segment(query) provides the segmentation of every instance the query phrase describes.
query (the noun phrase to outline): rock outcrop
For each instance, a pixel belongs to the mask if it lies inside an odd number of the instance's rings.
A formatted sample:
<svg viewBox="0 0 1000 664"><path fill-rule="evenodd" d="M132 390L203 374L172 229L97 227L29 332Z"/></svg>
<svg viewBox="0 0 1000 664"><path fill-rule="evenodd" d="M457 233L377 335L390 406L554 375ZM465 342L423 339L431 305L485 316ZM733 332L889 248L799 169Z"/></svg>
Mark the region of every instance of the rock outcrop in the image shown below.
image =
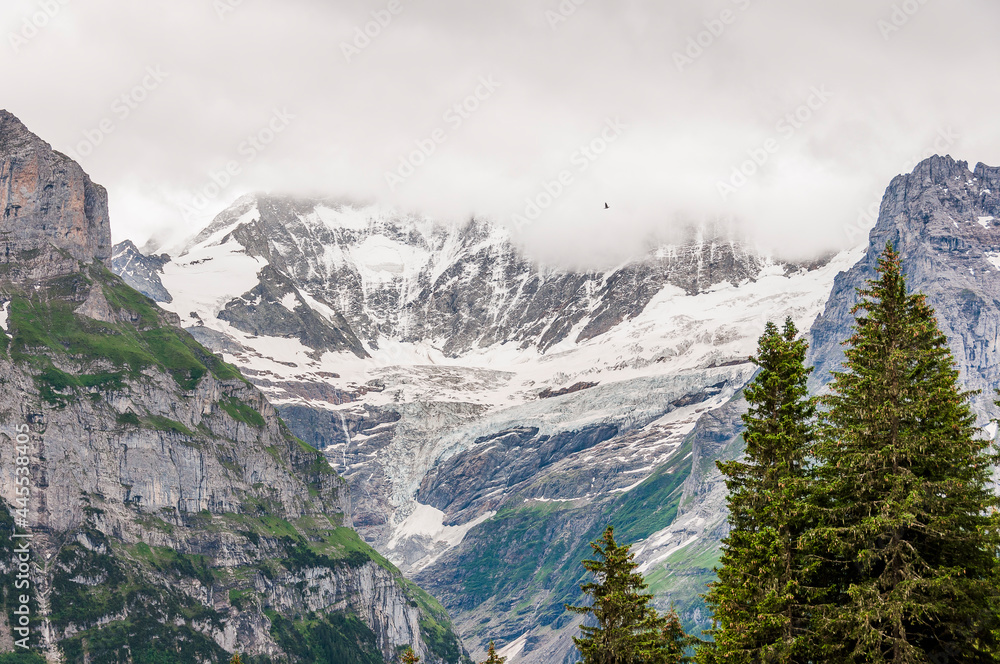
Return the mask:
<svg viewBox="0 0 1000 664"><path fill-rule="evenodd" d="M830 381L830 371L838 370L843 358L841 342L850 336L853 317L850 310L857 300L857 289L874 276L877 258L889 241L900 254L910 290L924 293L935 311L941 331L948 337L965 388L981 392L972 399L983 424L996 415L993 390L1000 382L1000 200L1000 169L979 164L971 172L966 162L936 155L920 163L913 172L893 178L882 200L878 222L870 234L868 251L854 267L838 276L825 309L810 331L811 346L808 361L817 367L810 381L816 390Z"/></svg>
<svg viewBox="0 0 1000 664"><path fill-rule="evenodd" d="M0 110L0 233L0 241L5 245L5 262L17 261L18 257L11 258L12 253L44 249L50 244L67 252L73 259L88 263L95 259L104 260L110 257L111 245L110 226L107 209L107 194L104 188L93 183L79 165L66 156L51 149L49 145L33 134L14 116L6 110Z"/></svg>
<svg viewBox="0 0 1000 664"><path fill-rule="evenodd" d="M143 255L129 239L117 244L113 247L111 268L113 272L121 277L131 287L157 302L168 303L172 301L172 297L164 287L160 278L164 264L170 261L170 257L166 254L147 256Z"/></svg>
<svg viewBox="0 0 1000 664"><path fill-rule="evenodd" d="M0 549L10 552L11 513L32 536L34 614L40 620L31 642L53 661L153 661L186 663L227 661L233 649L268 661L308 661L346 651L370 661L392 660L401 646L410 645L428 662L460 662L465 656L442 607L361 540L353 529L347 486L318 451L295 438L261 392L177 325L178 317L137 292L107 269L111 248L105 193L75 164L30 133L10 113L0 112L0 201L4 210L0 299L5 313L0 341L0 440L8 453L0 456ZM14 574L12 554L0 559L0 577ZM18 488L22 476L30 478L28 498ZM7 612L15 607L9 592L3 600Z"/></svg>

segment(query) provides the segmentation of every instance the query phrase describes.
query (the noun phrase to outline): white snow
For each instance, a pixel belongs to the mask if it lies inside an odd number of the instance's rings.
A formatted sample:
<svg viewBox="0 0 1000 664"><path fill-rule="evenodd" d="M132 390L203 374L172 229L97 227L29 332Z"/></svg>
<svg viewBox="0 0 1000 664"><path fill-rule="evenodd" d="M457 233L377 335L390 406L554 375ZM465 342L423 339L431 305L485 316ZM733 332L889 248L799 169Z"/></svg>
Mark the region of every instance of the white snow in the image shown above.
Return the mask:
<svg viewBox="0 0 1000 664"><path fill-rule="evenodd" d="M655 556L649 558L643 561L637 569L638 573L644 573L656 564L665 560L670 556L700 539L700 532L699 534L688 538L676 545L662 551L658 551Z"/></svg>
<svg viewBox="0 0 1000 664"><path fill-rule="evenodd" d="M323 205L317 205L313 212L316 218L329 228L334 229L341 228L345 229L360 230L367 228L372 218L371 210L346 205L336 209Z"/></svg>
<svg viewBox="0 0 1000 664"><path fill-rule="evenodd" d="M259 211L256 204L256 200L251 195L239 199L227 210L213 220L209 225L175 245L170 245L160 249L173 256L183 258L190 252L218 245L230 233L242 224L252 222L259 218ZM235 218L231 216L240 206L250 204L247 210ZM199 235L211 231L207 236L199 240ZM225 221L226 213L230 213L229 222Z"/></svg>
<svg viewBox="0 0 1000 664"><path fill-rule="evenodd" d="M460 525L444 526L445 513L413 499L420 478L435 462L465 450L480 436L529 423L546 435L598 423L615 423L622 431L663 426L663 435L651 435L626 452L641 460L618 492L632 490L653 469L674 454L702 411L726 402L751 376L754 368L747 361L766 322L791 315L800 330L807 330L826 302L835 275L856 263L864 248L840 254L820 269L785 275L783 266L771 264L754 280L735 286L724 282L694 297L671 285L662 289L639 315L586 342L576 343L577 335L590 320L586 315L565 339L543 353L516 343L498 344L449 358L440 350L448 339L424 339L416 344L383 337L364 360L347 351L319 356L296 339L245 334L216 317L224 304L254 288L266 261L248 256L236 241L222 243L228 233L257 215L257 207L246 201L232 216L175 261L166 264L162 281L175 300L165 307L180 314L184 325L202 324L227 335L247 350L225 354L225 359L270 381L312 381L352 392L377 380L386 388L365 393L360 400L339 405L318 397L303 399L276 385L263 388L274 404L301 403L338 413L333 421L346 428L345 414L370 406L450 404L475 410L475 418L419 422L436 430L431 443L416 450L403 434L395 436L389 446L378 451L378 462L390 483L396 516L387 549L412 555L413 546L426 552L415 568L428 565L491 515ZM496 227L471 247L462 245L459 232L431 233L431 221L414 217L402 219L376 207L319 206L298 218L305 227L292 241L310 245L318 259L309 265L309 281L316 284L345 266L360 277L364 294L390 286L400 293L400 306L420 291L417 275L436 281L465 254L506 246L507 233ZM336 292L297 293L314 310L331 321L355 302L338 301ZM693 406L672 409L672 400L718 382L726 385L717 396ZM545 388L561 389L582 380L598 386L546 400L537 396ZM657 556L688 544L684 535L673 531L654 547ZM331 461L347 465L346 447L329 450ZM504 279L505 260L499 259L490 280ZM297 299L293 293L282 298L282 305L293 310ZM598 306L597 283L591 296L591 312ZM400 338L406 338L406 318L400 316ZM347 436L362 447L368 435ZM277 254L294 249L274 243ZM488 302L493 313L503 304ZM417 241L404 243L400 237L417 237Z"/></svg>
<svg viewBox="0 0 1000 664"><path fill-rule="evenodd" d="M395 528L393 535L386 548L394 551L403 541L413 539L423 539L430 540L435 544L443 544L436 555L429 555L411 567L414 572L432 563L445 551L458 545L470 530L493 516L496 512L487 512L464 524L446 527L443 523L445 512L431 506L415 502L415 508L405 520Z"/></svg>
<svg viewBox="0 0 1000 664"><path fill-rule="evenodd" d="M989 228L989 223L994 220L994 216L982 216L978 218L978 223L985 228Z"/></svg>
<svg viewBox="0 0 1000 664"><path fill-rule="evenodd" d="M518 657L523 650L527 640L528 633L525 633L506 646L496 651L499 657L506 658L510 664L517 660Z"/></svg>
<svg viewBox="0 0 1000 664"><path fill-rule="evenodd" d="M992 265L1000 272L1000 252L992 251L990 252L985 252L984 256L988 262Z"/></svg>
<svg viewBox="0 0 1000 664"><path fill-rule="evenodd" d="M2 309L0 309L0 329L1 327L6 335L8 332L8 328L9 312L10 300L3 303Z"/></svg>
<svg viewBox="0 0 1000 664"><path fill-rule="evenodd" d="M257 273L268 264L264 260L247 255L241 245L231 240L222 246L212 246L207 242L188 252L184 256L164 265L161 281L174 300L161 306L178 314L186 327L202 321L210 327L218 327L210 323L217 322L217 315L228 302L254 288L258 284Z"/></svg>
<svg viewBox="0 0 1000 664"><path fill-rule="evenodd" d="M371 235L350 250L350 257L366 284L379 284L404 275L416 276L429 259L429 254L425 250L398 242L382 235Z"/></svg>
<svg viewBox="0 0 1000 664"><path fill-rule="evenodd" d="M298 303L298 301L294 293L288 293L283 296L281 301L281 305L289 311L293 311Z"/></svg>

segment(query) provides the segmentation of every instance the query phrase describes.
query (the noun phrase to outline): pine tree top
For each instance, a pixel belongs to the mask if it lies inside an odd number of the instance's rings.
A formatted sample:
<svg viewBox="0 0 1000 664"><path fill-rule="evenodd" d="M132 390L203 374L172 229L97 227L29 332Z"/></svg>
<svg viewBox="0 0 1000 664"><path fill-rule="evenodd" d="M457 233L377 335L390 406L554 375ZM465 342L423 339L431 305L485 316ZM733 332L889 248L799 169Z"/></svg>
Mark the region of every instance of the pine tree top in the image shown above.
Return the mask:
<svg viewBox="0 0 1000 664"><path fill-rule="evenodd" d="M417 664L421 658L414 653L412 647L408 647L402 656L401 660L402 664Z"/></svg>
<svg viewBox="0 0 1000 664"><path fill-rule="evenodd" d="M597 581L581 584L582 591L593 599L590 606L565 606L570 612L592 616L596 620L597 626L584 625L580 627L581 637L574 637L574 642L582 655L584 664L623 664L635 662L652 662L671 664L681 661L676 653L682 652L686 641L679 624L658 615L651 605L652 595L646 592L647 586L628 545L619 545L615 540L613 527L609 525L600 540L591 543L596 559L582 561L584 567L596 576Z"/></svg>
<svg viewBox="0 0 1000 664"><path fill-rule="evenodd" d="M494 642L491 640L488 647L487 659L481 664L504 664L507 658L499 656L496 652Z"/></svg>

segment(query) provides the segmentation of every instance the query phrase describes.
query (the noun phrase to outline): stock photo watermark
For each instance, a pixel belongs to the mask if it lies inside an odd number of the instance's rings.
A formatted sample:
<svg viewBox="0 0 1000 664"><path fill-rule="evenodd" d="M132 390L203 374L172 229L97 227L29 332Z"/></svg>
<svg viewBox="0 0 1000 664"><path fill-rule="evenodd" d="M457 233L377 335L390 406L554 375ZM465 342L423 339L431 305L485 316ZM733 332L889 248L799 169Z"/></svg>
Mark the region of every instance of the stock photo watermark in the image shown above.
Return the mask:
<svg viewBox="0 0 1000 664"><path fill-rule="evenodd" d="M340 47L347 63L351 63L353 58L359 55L372 44L405 8L401 0L390 0L383 9L376 10L369 12L372 19L359 26L355 26L351 41L340 41Z"/></svg>
<svg viewBox="0 0 1000 664"><path fill-rule="evenodd" d="M109 135L113 133L118 127L118 123L123 122L169 77L169 73L158 66L147 66L143 76L138 83L115 99L110 106L111 116L106 116L94 126L82 132L83 139L74 144L69 151L69 156L78 162L91 155L97 147L101 145Z"/></svg>
<svg viewBox="0 0 1000 664"><path fill-rule="evenodd" d="M470 94L447 109L441 117L448 128L438 127L431 131L426 137L414 140L415 149L405 154L399 156L396 170L385 171L384 178L390 191L394 191L410 177L448 140L449 134L464 125L481 106L487 100L501 87L501 83L495 80L493 75L479 77L478 84Z"/></svg>
<svg viewBox="0 0 1000 664"><path fill-rule="evenodd" d="M775 126L776 135L768 138L759 145L746 151L749 158L733 168L728 178L717 182L716 188L723 201L743 187L769 162L772 156L779 152L783 143L793 138L798 131L802 129L827 102L834 95L823 85L810 87L810 94L805 101L779 120Z"/></svg>
<svg viewBox="0 0 1000 664"><path fill-rule="evenodd" d="M278 138L292 123L296 117L286 109L274 109L270 118L261 129L248 135L237 145L236 152L243 159L232 159L226 162L220 170L209 170L207 181L197 189L193 197L188 202L178 202L184 220L188 222L198 221L211 205L230 187L246 166L250 164Z"/></svg>
<svg viewBox="0 0 1000 664"><path fill-rule="evenodd" d="M577 175L582 174L608 150L611 145L618 140L628 126L618 118L608 118L597 136L579 147L570 157L570 168L562 169L554 178L541 181L538 192L525 198L525 205L521 212L512 215L511 221L517 231L522 230L524 226L534 222L548 209L570 188L575 184Z"/></svg>
<svg viewBox="0 0 1000 664"><path fill-rule="evenodd" d="M29 514L32 501L31 454L31 443L30 426L26 424L17 425L13 451L15 465L14 480L14 513L15 529L11 536L14 541L12 565L15 572L13 587L8 593L8 597L14 602L12 612L15 618L11 628L16 637L14 641L15 647L28 650L31 636L31 595L31 542L33 535L29 528Z"/></svg>
<svg viewBox="0 0 1000 664"><path fill-rule="evenodd" d="M727 8L720 11L718 15L703 21L704 28L695 34L688 37L683 49L673 52L673 60L679 72L692 65L713 45L722 37L729 27L736 23L741 14L751 7L751 0L731 0L736 9Z"/></svg>
<svg viewBox="0 0 1000 664"><path fill-rule="evenodd" d="M930 0L905 0L901 3L892 5L892 10L888 17L877 19L876 24L884 40L888 41L894 33L901 31L910 21Z"/></svg>
<svg viewBox="0 0 1000 664"><path fill-rule="evenodd" d="M38 0L38 10L24 16L18 29L8 33L8 40L15 54L43 31L59 13L63 7L69 4L70 0Z"/></svg>
<svg viewBox="0 0 1000 664"><path fill-rule="evenodd" d="M213 7L219 19L223 20L237 9L244 4L244 0L213 0Z"/></svg>
<svg viewBox="0 0 1000 664"><path fill-rule="evenodd" d="M586 4L587 0L561 0L555 10L546 10L545 17L552 31L555 31L562 24L570 19L582 5Z"/></svg>

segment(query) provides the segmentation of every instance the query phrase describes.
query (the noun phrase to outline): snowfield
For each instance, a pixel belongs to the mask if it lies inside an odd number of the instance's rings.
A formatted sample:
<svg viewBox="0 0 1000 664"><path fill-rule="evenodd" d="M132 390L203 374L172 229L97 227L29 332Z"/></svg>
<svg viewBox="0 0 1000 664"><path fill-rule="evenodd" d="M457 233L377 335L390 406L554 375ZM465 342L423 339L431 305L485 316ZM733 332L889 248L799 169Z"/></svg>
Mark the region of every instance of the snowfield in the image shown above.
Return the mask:
<svg viewBox="0 0 1000 664"><path fill-rule="evenodd" d="M409 571L426 567L487 517L450 525L444 512L417 502L414 495L424 475L436 464L474 446L477 438L518 426L538 427L543 435L578 430L591 424L614 423L622 434L646 428L664 432L662 437L646 436L640 445L615 452L633 464L614 491L628 492L674 452L701 413L730 399L753 375L748 359L766 322L790 315L801 330L807 330L824 305L836 274L857 262L861 251L844 252L817 269L792 270L766 259L757 277L735 284L723 281L695 294L667 283L638 314L583 342L577 339L594 314L581 318L561 341L543 350L539 343L498 342L457 354L443 351L448 338L407 339L416 324L411 303L427 295L428 284L444 284L456 268L482 270L462 261L485 248L499 252L510 240L501 229L491 229L472 242L423 218L399 215L383 208L322 204L296 211L291 236L268 238L274 260L288 265L296 291L280 300L285 309L294 310L298 296L326 321L335 322L342 312L357 310L378 324L391 315L397 335L362 340L369 357L362 358L349 351L317 352L294 337L247 334L217 317L226 304L253 289L268 261L246 248L233 234L262 214L252 196L241 200L193 239L169 250L176 257L163 268L162 282L174 300L162 306L177 313L185 326L201 326L228 336L234 343L222 354L256 381L278 407L297 405L329 413L345 432L344 441L325 450L333 466L347 477L381 473L387 481L388 527L374 542L383 553ZM352 435L347 425L372 409L396 409L404 415L390 442L367 455L348 457L348 449L363 450L372 433ZM687 543L678 536L698 525L691 524L653 536L639 552L646 568ZM335 275L360 282L361 302L345 302L336 292ZM508 275L501 264L484 277L491 293L503 293ZM678 398L718 384L715 394L692 406L671 406ZM420 405L472 408L458 420L433 415ZM301 386L320 384L354 396L348 400L325 398ZM539 399L539 392L566 388L582 381L597 385L555 398ZM507 301L486 301L488 316L500 316ZM412 560L414 546L426 553L407 563L395 554L406 547ZM654 254L663 257L682 248L661 246ZM600 304L595 288L589 304L595 312ZM605 285L617 270L608 270L598 282ZM398 301L386 310L386 292ZM419 436L406 436L407 427L419 429ZM608 457L593 457L594 463L609 463ZM293 263L299 252L312 258Z"/></svg>

